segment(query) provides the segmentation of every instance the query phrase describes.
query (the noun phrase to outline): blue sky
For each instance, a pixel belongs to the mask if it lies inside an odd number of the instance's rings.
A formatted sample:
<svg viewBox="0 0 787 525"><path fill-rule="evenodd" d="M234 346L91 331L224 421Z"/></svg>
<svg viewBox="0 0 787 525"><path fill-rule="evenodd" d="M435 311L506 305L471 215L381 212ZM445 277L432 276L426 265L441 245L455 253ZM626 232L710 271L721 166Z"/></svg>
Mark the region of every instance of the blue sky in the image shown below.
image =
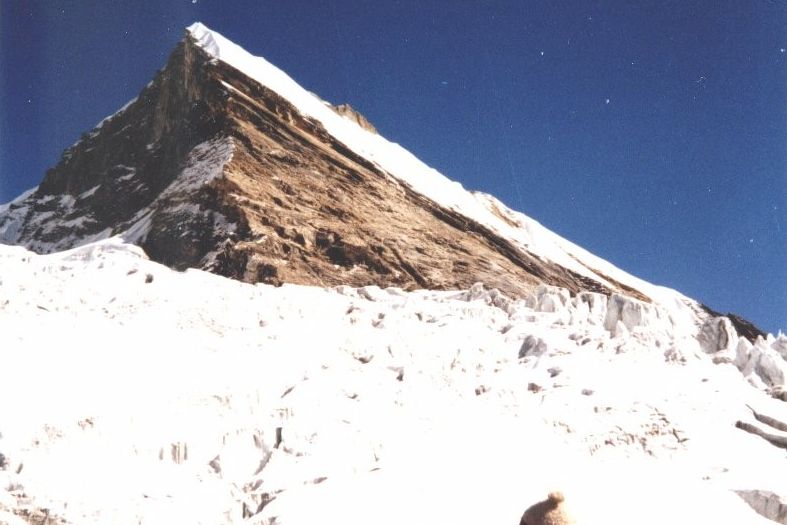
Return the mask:
<svg viewBox="0 0 787 525"><path fill-rule="evenodd" d="M678 289L716 309L739 313L768 331L787 330L787 4L786 0L535 1L361 1L325 2L198 0L143 2L24 1L0 2L0 203L37 184L67 146L138 93L165 61L187 25L198 20L285 70L302 85L334 103L349 102L367 116L384 136L405 146L429 164L467 188L489 192L567 238L646 280Z"/></svg>

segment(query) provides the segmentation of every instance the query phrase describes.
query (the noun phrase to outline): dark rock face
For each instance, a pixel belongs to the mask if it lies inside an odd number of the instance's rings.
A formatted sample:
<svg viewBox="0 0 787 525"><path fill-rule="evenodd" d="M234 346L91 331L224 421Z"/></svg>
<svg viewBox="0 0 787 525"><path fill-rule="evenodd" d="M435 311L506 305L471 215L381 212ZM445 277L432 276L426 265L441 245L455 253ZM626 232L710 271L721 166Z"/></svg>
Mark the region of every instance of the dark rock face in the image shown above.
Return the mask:
<svg viewBox="0 0 787 525"><path fill-rule="evenodd" d="M702 304L703 311L714 317L727 317L734 327L738 335L745 338L750 341L753 342L759 337L765 338L767 334L751 322L733 313L722 314Z"/></svg>
<svg viewBox="0 0 787 525"><path fill-rule="evenodd" d="M176 47L163 70L143 89L137 98L116 114L108 118L66 151L57 165L50 169L34 194L0 215L0 230L12 220L16 223L12 238L0 239L25 245L39 253L66 249L99 237L125 232L145 217L153 226L147 240L152 248L164 242L167 236L159 237L171 222L164 211L178 197L202 207L213 198L209 187L200 188L187 195L163 197L166 190L182 172L189 156L197 145L219 135L224 125L224 113L214 110L220 106L220 92L208 89L200 72L207 68L207 57L201 49L184 40ZM199 258L188 255L192 248L183 253L189 263L198 262ZM189 223L181 212L175 218L183 222L181 229Z"/></svg>
<svg viewBox="0 0 787 525"><path fill-rule="evenodd" d="M172 54L167 65L126 109L105 121L91 133L84 135L81 141L64 152L62 159L56 167L48 171L38 190L39 195L61 194L65 193L76 196L100 184L93 200L96 211L102 212L99 218L111 220L123 219L123 210L149 203L175 176L181 163L191 148L220 130L219 114L210 114L210 99L192 73L203 66L206 58L200 50L186 43L180 43ZM123 191L124 176L133 172L136 186L132 191ZM100 203L114 205L101 208Z"/></svg>
<svg viewBox="0 0 787 525"><path fill-rule="evenodd" d="M213 60L187 36L175 49L164 68L130 105L105 121L68 150L33 195L0 213L0 241L22 244L38 252L61 250L117 233L142 246L151 258L179 270L194 266L246 282L293 283L327 286L338 285L447 289L466 288L480 281L516 297L526 294L541 282L566 288L573 293L586 290L608 293L618 291L646 300L642 294L611 281L615 290L533 255L488 228L417 193L331 136L319 122L304 116L285 99L225 63ZM374 129L363 116L344 104L333 109L368 129Z"/></svg>

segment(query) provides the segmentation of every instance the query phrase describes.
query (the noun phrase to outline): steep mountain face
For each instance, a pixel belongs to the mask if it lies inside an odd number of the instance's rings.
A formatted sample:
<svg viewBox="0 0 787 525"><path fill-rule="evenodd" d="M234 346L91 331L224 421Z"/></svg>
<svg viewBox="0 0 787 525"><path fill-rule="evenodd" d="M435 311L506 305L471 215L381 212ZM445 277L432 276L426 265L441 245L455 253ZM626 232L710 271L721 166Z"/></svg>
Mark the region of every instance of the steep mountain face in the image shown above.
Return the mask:
<svg viewBox="0 0 787 525"><path fill-rule="evenodd" d="M405 289L463 289L479 281L515 297L525 297L541 283L565 288L574 296L584 292L622 295L655 305L696 329L718 314L681 295L636 279L556 235L488 195L468 192L378 135L370 122L347 104L333 106L311 94L262 58L254 57L198 22L189 28L164 67L136 98L70 147L37 188L0 208L0 242L21 245L40 253L55 252L117 235L142 247L151 258L175 269L198 268L247 282L397 287ZM738 317L729 316L734 326L752 342L764 333Z"/></svg>
<svg viewBox="0 0 787 525"><path fill-rule="evenodd" d="M174 241L173 250L181 250L179 260L169 259L168 263L181 267L197 264L204 250L212 241L229 233L213 231L224 217L215 215L222 209L222 197L207 183L209 179L228 159L233 146L219 135L224 123L222 114L215 111L217 93L206 89L205 81L194 76L194 72L204 67L207 57L195 47L184 42L175 49L166 66L135 100L104 121L65 152L57 166L49 170L40 186L25 199L10 204L0 220L3 241L21 244L42 253L57 251L122 232L131 240L146 242L153 251L167 241Z"/></svg>
<svg viewBox="0 0 787 525"><path fill-rule="evenodd" d="M391 172L351 141L342 141L295 101L289 89L290 99L221 58L221 47L230 45L202 25L194 25L174 51L166 66L136 99L69 148L33 193L9 205L0 216L0 238L46 254L117 234L142 246L152 259L179 270L194 266L248 282L369 285L438 289L465 288L479 281L520 297L542 282L563 287L571 291L623 292L649 302L648 294L584 267L573 268L529 250L509 234L464 209L441 202ZM348 105L333 107L310 96L357 135L376 136L372 125ZM466 194L494 220L515 231L523 226L511 211L489 197Z"/></svg>

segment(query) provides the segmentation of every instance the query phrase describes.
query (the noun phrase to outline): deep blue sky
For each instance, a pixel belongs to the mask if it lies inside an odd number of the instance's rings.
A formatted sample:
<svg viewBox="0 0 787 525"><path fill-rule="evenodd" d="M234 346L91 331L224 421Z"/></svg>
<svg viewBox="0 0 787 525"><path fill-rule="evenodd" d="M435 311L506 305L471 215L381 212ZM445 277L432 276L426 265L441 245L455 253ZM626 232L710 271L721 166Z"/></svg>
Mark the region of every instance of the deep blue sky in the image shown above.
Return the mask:
<svg viewBox="0 0 787 525"><path fill-rule="evenodd" d="M282 68L308 89L333 102L349 102L367 116L385 137L400 143L435 168L469 188L489 192L567 238L646 280L675 288L719 310L737 312L772 333L787 326L787 0L515 1L382 0L363 2L184 0L161 2L0 0L0 203L37 184L65 147L140 91L160 67L189 24L198 20Z"/></svg>

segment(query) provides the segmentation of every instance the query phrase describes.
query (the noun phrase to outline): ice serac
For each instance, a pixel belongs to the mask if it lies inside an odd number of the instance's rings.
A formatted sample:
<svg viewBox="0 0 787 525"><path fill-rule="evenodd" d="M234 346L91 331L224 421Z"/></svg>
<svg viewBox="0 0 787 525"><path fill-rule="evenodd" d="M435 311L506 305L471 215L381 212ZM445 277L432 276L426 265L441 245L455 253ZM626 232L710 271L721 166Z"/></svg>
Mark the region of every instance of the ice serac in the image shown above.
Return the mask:
<svg viewBox="0 0 787 525"><path fill-rule="evenodd" d="M612 301L611 316L622 306L621 324L629 330L636 315L651 313L677 330L694 331L712 314L679 293L639 280L555 234L489 195L469 192L375 132L369 121L347 104L333 106L308 91L263 58L256 57L198 22L189 27L164 67L138 96L71 146L35 191L0 210L0 242L20 244L40 253L58 251L116 235L141 246L152 259L176 269L198 268L247 282L396 287L407 289L466 289L478 281L515 297L526 297L542 284L562 288L573 296L587 292L639 301L625 304Z"/></svg>
<svg viewBox="0 0 787 525"><path fill-rule="evenodd" d="M731 363L714 364L712 355L735 343L726 321L708 321L702 341L663 327L653 311L590 291L571 296L565 289L544 285L522 300L478 284L461 291L412 291L375 287L256 286L198 271L177 272L147 259L140 247L112 238L55 254L39 255L22 248L0 245L0 352L3 358L0 407L0 523L76 525L200 524L313 525L518 523L523 511L557 488L564 493L578 524L629 525L748 525L786 523L787 458L779 444L787 429L787 405L750 386ZM787 337L767 341L774 352L787 351ZM604 327L615 320L615 335Z"/></svg>

